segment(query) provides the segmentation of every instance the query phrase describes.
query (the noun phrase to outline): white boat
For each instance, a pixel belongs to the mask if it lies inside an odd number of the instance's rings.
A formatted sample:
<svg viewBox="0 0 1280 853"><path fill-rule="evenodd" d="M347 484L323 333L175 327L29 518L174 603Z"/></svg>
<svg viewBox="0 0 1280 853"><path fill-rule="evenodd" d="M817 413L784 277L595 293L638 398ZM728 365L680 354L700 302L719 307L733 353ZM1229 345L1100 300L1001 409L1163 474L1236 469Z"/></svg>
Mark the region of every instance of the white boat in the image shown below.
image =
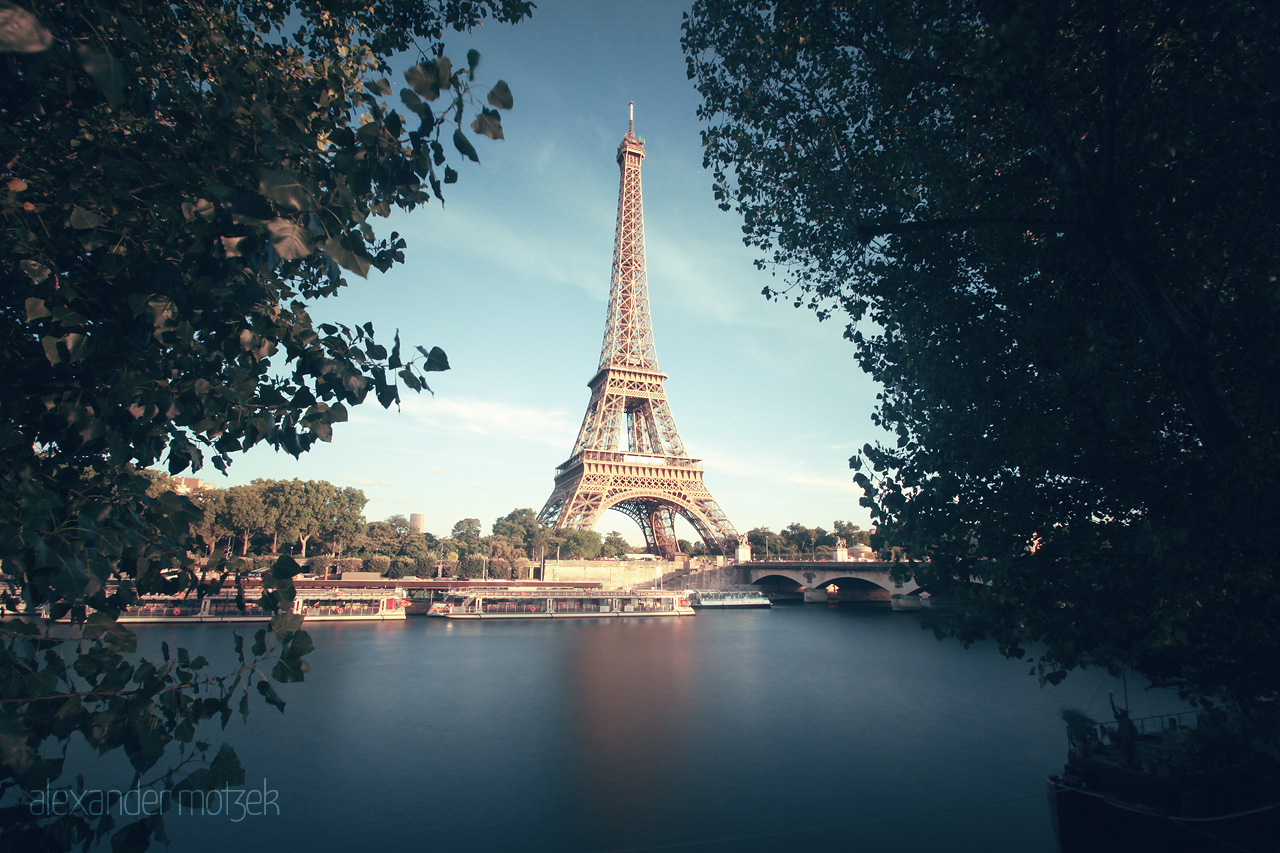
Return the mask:
<svg viewBox="0 0 1280 853"><path fill-rule="evenodd" d="M448 591L431 604L427 615L455 619L520 619L685 616L694 612L684 592L657 590L613 590L518 587Z"/></svg>
<svg viewBox="0 0 1280 853"><path fill-rule="evenodd" d="M134 605L127 607L117 620L122 623L242 622L269 620L270 615L255 604L256 591L245 592L245 610L238 608L235 591L224 591L201 599L194 597L144 596ZM299 589L296 593L292 613L304 616L307 621L382 621L406 618L407 599L405 589L336 589Z"/></svg>
<svg viewBox="0 0 1280 853"><path fill-rule="evenodd" d="M760 590L725 589L721 590L703 589L687 590L693 607L711 609L750 608L771 608L771 603Z"/></svg>

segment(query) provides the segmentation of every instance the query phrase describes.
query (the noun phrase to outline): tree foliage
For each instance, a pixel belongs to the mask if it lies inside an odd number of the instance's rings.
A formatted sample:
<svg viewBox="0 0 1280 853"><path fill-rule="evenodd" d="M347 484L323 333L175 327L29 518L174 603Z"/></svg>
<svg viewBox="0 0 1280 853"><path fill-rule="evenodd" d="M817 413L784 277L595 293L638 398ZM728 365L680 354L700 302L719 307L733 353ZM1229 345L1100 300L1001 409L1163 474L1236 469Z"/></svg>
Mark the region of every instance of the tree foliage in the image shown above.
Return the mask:
<svg viewBox="0 0 1280 853"><path fill-rule="evenodd" d="M703 96L704 143L721 205L742 215L744 238L786 282L765 290L828 317L843 315L861 366L884 385L873 420L891 434L851 461L879 532L926 562L911 568L922 581L966 589L972 606L953 629L967 640L990 633L1013 655L1042 640L1038 671L1054 682L1075 665L1126 667L1182 685L1192 697L1224 697L1249 713L1263 711L1280 683L1277 452L1279 358L1276 247L1280 246L1278 96L1280 13L1268 3L1115 0L1093 4L1007 0L830 3L698 1L687 19L684 42L691 75Z"/></svg>
<svg viewBox="0 0 1280 853"><path fill-rule="evenodd" d="M396 405L402 388L426 390L426 374L449 367L441 349L378 342L371 325L312 324L308 306L345 286L344 271L362 276L404 261L402 238L375 233L372 218L438 201L459 172L449 163L479 157L471 135L502 138L499 110L512 107L510 88L499 80L482 102L476 91L478 53L454 67L440 42L447 30L463 31L488 19L516 23L533 8L522 0L378 0L363 3L263 0L196 0L168 5L129 0L103 4L76 2L0 8L0 376L0 546L5 608L27 614L4 622L0 637L0 799L7 836L54 851L111 829L67 818L21 827L22 809L9 798L59 778L62 760L49 756L77 731L102 749L124 746L139 775L154 766L169 739L189 744L192 725L246 711L250 683L270 703L283 707L271 683L301 679L310 642L296 623L281 616L249 651L250 676L235 682L203 682L185 652L156 664L136 657L131 634L110 620L140 593L205 594L243 579L240 560L216 561L202 573L188 555L204 516L193 500L152 486L142 469L159 463L171 473L228 465L235 453L263 443L298 456L371 396L384 406ZM295 565L285 559L265 583L262 603L272 609L287 601ZM407 49L415 61L394 101L390 57ZM161 826L153 819L118 830L121 843L144 844ZM69 642L35 614L41 609L76 623ZM280 660L268 680L254 661L274 653ZM210 782L219 757L190 777Z"/></svg>

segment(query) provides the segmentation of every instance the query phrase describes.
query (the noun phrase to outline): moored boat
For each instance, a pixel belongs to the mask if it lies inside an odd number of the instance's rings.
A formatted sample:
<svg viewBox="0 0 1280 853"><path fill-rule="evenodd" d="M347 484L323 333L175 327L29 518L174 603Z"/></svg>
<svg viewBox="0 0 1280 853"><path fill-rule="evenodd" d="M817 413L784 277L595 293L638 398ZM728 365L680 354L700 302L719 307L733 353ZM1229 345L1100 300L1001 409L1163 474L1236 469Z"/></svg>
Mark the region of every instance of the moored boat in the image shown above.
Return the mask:
<svg viewBox="0 0 1280 853"><path fill-rule="evenodd" d="M429 608L427 615L455 619L479 619L484 618L521 619L678 616L693 615L693 610L684 592L657 590L543 589L532 587L514 587L450 591L442 594Z"/></svg>
<svg viewBox="0 0 1280 853"><path fill-rule="evenodd" d="M769 608L771 603L760 590L722 589L687 589L691 605L698 609L724 609Z"/></svg>
<svg viewBox="0 0 1280 853"><path fill-rule="evenodd" d="M1111 743L1104 745L1096 734L1073 735L1064 772L1048 779L1049 804L1062 853L1117 853L1138 850L1159 850L1165 853L1213 853L1229 851L1272 853L1280 848L1280 762L1252 752L1197 748L1197 742L1212 741L1214 734L1200 735L1186 723L1196 721L1194 712L1131 720L1121 714L1114 729L1105 730Z"/></svg>
<svg viewBox="0 0 1280 853"><path fill-rule="evenodd" d="M316 589L297 589L292 612L305 617L307 621L382 621L406 618L407 602L404 589ZM134 605L127 607L117 620L123 623L239 622L267 620L271 615L254 603L252 595L245 595L245 610L239 608L234 591L224 591L201 599L193 597L144 596Z"/></svg>

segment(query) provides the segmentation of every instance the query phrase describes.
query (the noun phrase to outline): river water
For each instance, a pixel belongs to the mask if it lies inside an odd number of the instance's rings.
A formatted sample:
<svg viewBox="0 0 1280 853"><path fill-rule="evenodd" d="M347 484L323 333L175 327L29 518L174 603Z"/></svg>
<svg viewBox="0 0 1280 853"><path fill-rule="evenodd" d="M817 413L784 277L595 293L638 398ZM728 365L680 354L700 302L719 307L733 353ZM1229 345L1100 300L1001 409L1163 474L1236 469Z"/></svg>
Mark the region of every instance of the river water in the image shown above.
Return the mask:
<svg viewBox="0 0 1280 853"><path fill-rule="evenodd" d="M284 715L256 700L248 724L203 730L205 739L231 741L246 766L246 787L263 789L274 806L235 822L224 816L169 814L164 824L175 851L294 850L316 853L377 847L387 850L705 851L914 850L1035 853L1056 848L1044 792L1045 776L1060 769L1066 749L1058 708L1074 705L1106 720L1108 690L1120 697L1122 686L1099 671L1075 672L1057 687L1040 688L1025 662L1004 660L990 645L964 649L920 629L919 616L860 606L805 605L761 611L702 612L693 618L469 622L414 617L402 623L309 625L316 647L306 682L281 687ZM232 625L139 627L140 650L158 647L161 638L226 661ZM1134 716L1171 711L1175 697L1130 690Z"/></svg>

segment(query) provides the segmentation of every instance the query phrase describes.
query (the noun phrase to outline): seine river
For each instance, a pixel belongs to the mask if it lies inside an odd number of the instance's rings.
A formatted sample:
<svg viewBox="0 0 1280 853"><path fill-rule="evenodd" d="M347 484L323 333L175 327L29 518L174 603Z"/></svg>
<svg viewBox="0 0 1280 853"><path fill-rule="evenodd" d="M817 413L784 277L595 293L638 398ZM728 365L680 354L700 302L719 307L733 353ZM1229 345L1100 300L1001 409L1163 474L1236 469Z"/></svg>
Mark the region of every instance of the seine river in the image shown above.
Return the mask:
<svg viewBox="0 0 1280 853"><path fill-rule="evenodd" d="M1096 671L1075 672L1056 688L1040 688L1025 662L1004 660L990 645L965 649L920 629L919 616L856 606L797 605L678 618L477 623L413 617L403 623L314 625L315 650L306 683L283 686L284 715L255 699L248 723L202 731L203 738L233 742L245 765L247 788L261 788L275 808L245 817L174 815L165 818L172 850L226 853L240 848L307 851L398 850L696 851L915 850L1034 853L1056 849L1044 792L1045 776L1060 769L1066 749L1058 708L1073 705L1108 719L1108 690L1122 696L1119 683ZM231 625L140 627L140 649L156 648L161 639L225 660L231 644ZM1130 688L1135 717L1176 708L1173 697Z"/></svg>

